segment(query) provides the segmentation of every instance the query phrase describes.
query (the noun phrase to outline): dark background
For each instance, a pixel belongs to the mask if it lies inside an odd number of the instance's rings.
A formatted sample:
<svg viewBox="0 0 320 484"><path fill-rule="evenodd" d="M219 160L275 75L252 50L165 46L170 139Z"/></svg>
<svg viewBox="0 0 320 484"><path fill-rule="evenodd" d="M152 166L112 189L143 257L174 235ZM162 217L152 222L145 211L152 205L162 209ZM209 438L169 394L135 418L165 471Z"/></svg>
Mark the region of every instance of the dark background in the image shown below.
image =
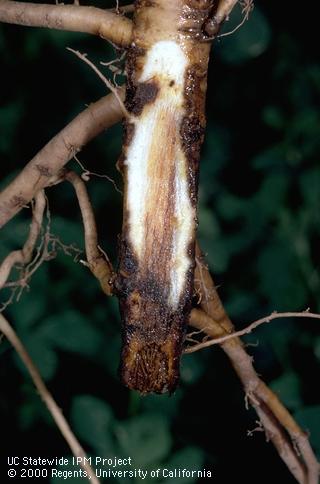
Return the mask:
<svg viewBox="0 0 320 484"><path fill-rule="evenodd" d="M260 0L246 25L231 36L224 37L215 43L210 65L207 102L208 126L201 164L199 215L199 236L223 300L237 328L274 311L320 310L319 243L320 211L320 118L319 113L320 69L315 39L318 29L318 19L312 11L301 11L300 4L270 2ZM87 451L93 455L112 456L132 456L136 468L185 467L192 469L212 469L214 483L268 483L272 478L287 484L295 482L262 432L247 433L257 427L255 412L246 410L243 391L227 359L217 347L183 357L181 383L173 396L141 396L122 387L117 375L120 346L120 332L117 302L105 297L85 267L60 251L54 261L42 265L19 300L4 311L33 357L50 389ZM105 94L105 86L86 65L65 49L69 46L87 53L96 63L114 58L118 55L104 40L85 35L4 25L0 29L1 70L0 123L1 188L5 186L36 152L86 105ZM320 334L318 320L286 318L263 326L245 339L259 374L277 393L303 427L311 433L311 441L320 458L320 402L319 398ZM70 456L70 452L35 391L32 382L9 344L3 339L0 346L0 450L4 472L8 455ZM121 196L107 179L92 177L88 187L97 217L102 246L115 262L117 239L121 226ZM52 232L66 244L74 244L83 249L81 220L72 187L66 184L47 190L52 218ZM79 154L79 160L89 169L113 178L122 187L115 163L120 152L122 131L119 124L96 139ZM0 253L1 259L11 250L20 247L26 237L29 212L25 210L1 230ZM224 30L229 30L239 22L239 7ZM192 483L194 479L172 479L179 484ZM2 292L1 301L5 301L9 294ZM72 162L73 168L81 172L76 162Z"/></svg>

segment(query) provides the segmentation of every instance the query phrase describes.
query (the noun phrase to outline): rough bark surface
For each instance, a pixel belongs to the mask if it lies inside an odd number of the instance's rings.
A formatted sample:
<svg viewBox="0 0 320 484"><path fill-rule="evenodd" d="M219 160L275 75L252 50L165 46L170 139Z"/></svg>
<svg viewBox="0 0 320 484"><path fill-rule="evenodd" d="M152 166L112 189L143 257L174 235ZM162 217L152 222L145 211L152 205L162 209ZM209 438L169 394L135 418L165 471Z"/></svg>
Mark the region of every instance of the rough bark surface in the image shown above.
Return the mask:
<svg viewBox="0 0 320 484"><path fill-rule="evenodd" d="M117 99L113 94L109 94L88 107L66 126L43 147L29 162L24 168L0 194L0 229L24 207L30 202L37 192L51 184L53 179L55 182L57 176L62 169L81 149L83 145L87 143L110 126L122 119L122 113ZM123 90L119 88L119 95L123 96Z"/></svg>
<svg viewBox="0 0 320 484"><path fill-rule="evenodd" d="M193 285L198 173L200 150L205 128L205 116L204 112L207 70L210 46L205 40L203 28L213 11L213 1L171 0L138 0L135 11L133 37L128 54L127 69L128 79L126 99L126 107L131 116L125 122L125 135L123 152L118 164L124 178L125 187L123 228L120 245L120 264L115 286L118 292L123 323L123 344L121 370L122 379L127 386L143 393L173 391L178 381L180 356L191 305Z"/></svg>
<svg viewBox="0 0 320 484"><path fill-rule="evenodd" d="M18 2L10 0L0 0L0 21L8 23L29 26L88 33L99 36L124 47L130 43L132 26L131 21L127 18L112 12L93 7L88 7L73 5L64 5L63 3L54 5L39 4L27 2Z"/></svg>

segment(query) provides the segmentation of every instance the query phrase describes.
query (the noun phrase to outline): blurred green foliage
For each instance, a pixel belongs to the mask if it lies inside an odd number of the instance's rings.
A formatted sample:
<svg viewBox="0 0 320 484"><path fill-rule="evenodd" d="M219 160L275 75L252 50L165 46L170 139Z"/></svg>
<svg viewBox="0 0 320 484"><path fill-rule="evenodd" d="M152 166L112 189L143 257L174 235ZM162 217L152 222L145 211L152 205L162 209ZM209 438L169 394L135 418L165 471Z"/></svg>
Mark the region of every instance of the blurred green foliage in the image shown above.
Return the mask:
<svg viewBox="0 0 320 484"><path fill-rule="evenodd" d="M320 70L314 38L316 16L308 17L308 31L301 31L301 14L298 8L257 0L256 7L249 20L233 35L221 37L214 46L209 75L207 111L208 125L201 163L199 215L199 236L223 300L238 329L274 310L320 310L319 245L320 217L320 116L319 112ZM247 438L247 431L255 427L255 414L245 410L242 390L227 360L217 347L182 358L181 384L173 396L140 396L122 387L117 376L120 347L120 330L117 302L106 299L86 268L59 249L54 261L42 265L18 301L8 307L6 311L79 438L91 455L132 457L135 466L200 469L211 469L216 484L244 480L247 484L256 482L256 475L248 470L253 462L265 470L258 481L265 484L276 477L282 484L295 482L261 433ZM102 41L85 35L3 25L0 31L0 48L2 60L0 119L1 189L33 155L77 113L104 93L104 87L89 68L65 50L66 45L87 53L94 62L109 60L117 55L112 47ZM320 360L320 334L318 321L304 319L285 320L262 326L246 338L257 369L311 435L311 441L320 458L320 407L318 387ZM0 423L2 431L1 456L16 455L69 456L69 451L34 390L26 371L7 342L3 339L0 346ZM102 247L116 260L117 237L121 228L121 196L107 179L92 177L88 187L96 211ZM83 250L81 219L72 188L66 184L48 190L52 221L51 231L66 244L75 244ZM114 166L121 147L121 126L116 126L93 142L79 154L80 161L91 170L112 177L120 187L121 180ZM1 231L0 257L21 246L26 236L30 213L26 208ZM224 33L233 29L240 21L240 8L224 27ZM170 480L181 484L196 482L189 478ZM3 292L2 303L9 296Z"/></svg>

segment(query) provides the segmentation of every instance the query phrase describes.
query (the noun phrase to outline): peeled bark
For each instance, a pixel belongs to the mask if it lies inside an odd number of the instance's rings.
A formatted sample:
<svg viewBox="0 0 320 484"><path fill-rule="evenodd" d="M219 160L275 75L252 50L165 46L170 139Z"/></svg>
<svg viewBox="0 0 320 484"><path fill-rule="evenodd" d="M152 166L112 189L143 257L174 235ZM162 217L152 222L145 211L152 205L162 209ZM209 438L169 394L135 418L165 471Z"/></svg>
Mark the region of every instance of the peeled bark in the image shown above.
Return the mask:
<svg viewBox="0 0 320 484"><path fill-rule="evenodd" d="M124 178L125 189L124 204L124 219L120 247L120 264L115 286L118 292L123 323L123 342L121 372L123 382L129 387L144 393L173 391L178 383L180 357L193 294L195 238L197 219L196 208L200 149L205 130L205 98L207 79L207 69L210 46L206 39L205 26L212 14L213 4L212 0L139 0L136 4L134 20L133 38L128 54L127 69L128 79L126 99L126 106L130 116L125 122L124 149L118 164Z"/></svg>

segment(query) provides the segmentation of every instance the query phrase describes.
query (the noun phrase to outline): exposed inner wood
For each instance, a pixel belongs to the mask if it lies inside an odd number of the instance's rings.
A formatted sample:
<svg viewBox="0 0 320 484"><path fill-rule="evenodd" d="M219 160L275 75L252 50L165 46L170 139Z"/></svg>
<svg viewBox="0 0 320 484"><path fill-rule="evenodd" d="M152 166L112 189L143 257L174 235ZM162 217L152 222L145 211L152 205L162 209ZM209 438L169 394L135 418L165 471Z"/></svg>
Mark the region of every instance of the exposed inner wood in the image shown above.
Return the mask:
<svg viewBox="0 0 320 484"><path fill-rule="evenodd" d="M168 295L168 303L175 309L179 303L179 298L184 286L186 274L191 264L190 258L187 253L189 244L193 237L195 213L190 203L187 178L187 160L182 150L180 138L180 126L185 113L183 102L183 91L186 60L181 48L174 42L165 41L156 43L149 53L140 79L147 90L150 83L157 86L158 90L156 98L145 106L139 118L135 122L135 133L128 151L125 163L128 167L128 193L127 197L128 233L132 248L139 262L140 273L157 273L159 282Z"/></svg>
<svg viewBox="0 0 320 484"><path fill-rule="evenodd" d="M158 272L159 265L163 268L158 278L159 284L167 287L170 292L172 284L170 280L170 274L175 257L173 249L173 240L176 227L175 207L176 203L175 182L176 171L175 166L175 147L177 143L177 136L174 115L165 109L158 113L155 123L155 130L150 148L147 171L147 189L145 203L145 215L143 223L145 239L141 259L141 267L147 272ZM166 144L162 140L167 140Z"/></svg>
<svg viewBox="0 0 320 484"><path fill-rule="evenodd" d="M209 1L187 7L185 2L179 1L159 0L155 2L140 0L137 5L133 43L128 58L127 69L128 73L127 108L131 116L126 122L124 149L119 166L123 173L125 185L124 216L120 253L120 264L116 285L118 291L123 324L123 344L121 368L122 379L126 385L143 393L173 391L179 378L179 362L193 294L194 249L195 242L198 164L205 123L204 112L204 101L209 48L207 44L199 45L200 29L208 10Z"/></svg>

